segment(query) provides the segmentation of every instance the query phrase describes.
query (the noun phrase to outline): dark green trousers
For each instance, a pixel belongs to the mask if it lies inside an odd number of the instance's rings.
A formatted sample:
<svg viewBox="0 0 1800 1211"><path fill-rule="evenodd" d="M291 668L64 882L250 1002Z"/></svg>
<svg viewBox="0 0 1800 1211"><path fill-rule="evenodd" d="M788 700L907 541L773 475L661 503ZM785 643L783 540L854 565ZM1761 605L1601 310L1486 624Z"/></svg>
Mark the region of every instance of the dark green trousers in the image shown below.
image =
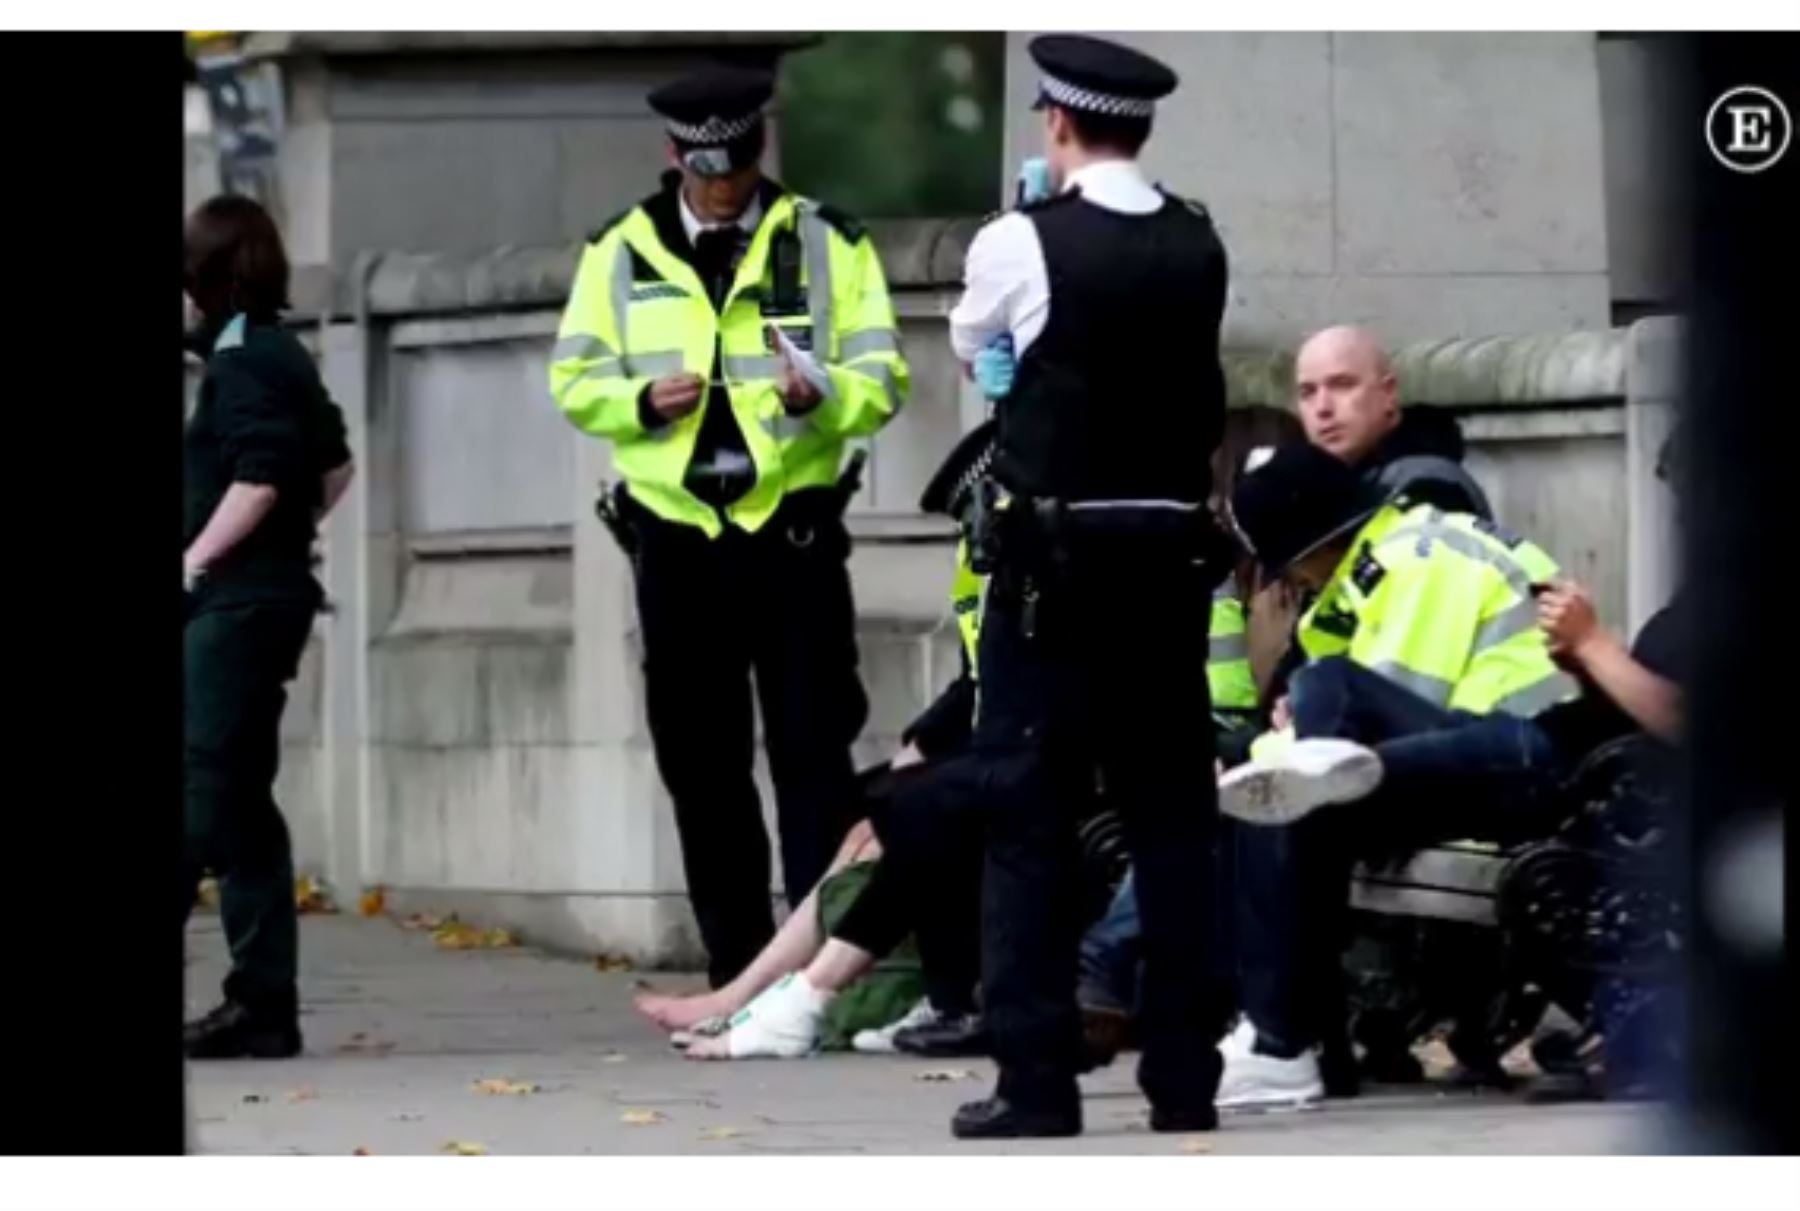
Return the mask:
<svg viewBox="0 0 1800 1211"><path fill-rule="evenodd" d="M282 1015L296 1011L297 921L290 837L272 792L279 765L279 725L288 683L295 675L315 614L309 603L271 603L204 609L190 615L184 627L185 839L183 881L183 920L191 912L201 878L209 871L218 878L222 920L233 963L225 985L226 997Z"/></svg>

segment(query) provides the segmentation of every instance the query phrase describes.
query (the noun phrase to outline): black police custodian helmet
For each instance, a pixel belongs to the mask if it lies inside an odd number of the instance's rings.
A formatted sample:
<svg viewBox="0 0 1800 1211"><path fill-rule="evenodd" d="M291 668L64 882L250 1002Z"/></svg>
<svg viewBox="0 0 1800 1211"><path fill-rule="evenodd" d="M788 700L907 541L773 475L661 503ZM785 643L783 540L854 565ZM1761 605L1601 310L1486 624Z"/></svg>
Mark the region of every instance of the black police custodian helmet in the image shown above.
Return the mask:
<svg viewBox="0 0 1800 1211"><path fill-rule="evenodd" d="M1040 70L1039 95L1033 107L1042 108L1048 105L1109 117L1151 119L1156 101L1174 92L1179 79L1171 69L1153 57L1121 44L1079 35L1045 35L1032 40L1027 50Z"/></svg>
<svg viewBox="0 0 1800 1211"><path fill-rule="evenodd" d="M920 501L920 510L928 514L940 514L959 519L971 499L975 486L988 469L993 456L998 426L996 420L988 419L965 435L952 450L926 486Z"/></svg>
<svg viewBox="0 0 1800 1211"><path fill-rule="evenodd" d="M1281 445L1260 465L1253 458L1247 471L1239 477L1230 503L1231 519L1238 536L1270 577L1280 576L1297 561L1324 544L1360 526L1383 505L1384 493L1334 456L1304 441Z"/></svg>
<svg viewBox="0 0 1800 1211"><path fill-rule="evenodd" d="M709 176L727 175L755 163L764 146L763 109L775 91L773 77L766 72L739 67L716 67L684 77L651 91L647 99L650 107L665 119L667 131L688 169Z"/></svg>

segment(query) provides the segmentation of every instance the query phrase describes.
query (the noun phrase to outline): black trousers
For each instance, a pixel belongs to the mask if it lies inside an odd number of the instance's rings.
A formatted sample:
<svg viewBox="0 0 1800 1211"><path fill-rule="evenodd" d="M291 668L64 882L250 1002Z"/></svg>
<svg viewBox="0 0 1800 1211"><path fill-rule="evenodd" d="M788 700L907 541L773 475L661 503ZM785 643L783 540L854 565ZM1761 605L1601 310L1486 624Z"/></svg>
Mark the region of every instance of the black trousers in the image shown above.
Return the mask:
<svg viewBox="0 0 1800 1211"><path fill-rule="evenodd" d="M884 793L874 796L869 805L870 821L884 849L874 880L839 928L838 935L879 954L868 938L894 945L910 931L916 939L928 999L940 1013L967 1014L977 1009L974 994L980 973L980 911L984 837L980 804L987 768L974 752L965 751L894 772ZM868 923L880 919L899 921L900 933L881 932Z"/></svg>
<svg viewBox="0 0 1800 1211"><path fill-rule="evenodd" d="M694 527L665 522L634 505L630 512L641 542L635 563L649 724L659 772L673 800L687 883L715 988L738 974L773 936L770 848L753 779L753 676L778 810L783 882L791 904L797 904L824 873L857 808L850 748L867 718L867 702L858 677L854 609L847 566L849 540L830 491L795 492L755 535L730 526L715 540Z"/></svg>
<svg viewBox="0 0 1800 1211"><path fill-rule="evenodd" d="M1074 1099L1081 1037L1075 994L1080 917L1075 823L1099 781L1123 821L1143 924L1142 1053L1137 1080L1154 1105L1177 1110L1211 1105L1222 1065L1215 1047L1230 1012L1229 996L1208 953L1213 939L1212 841L1217 821L1207 681L1209 586L1193 565L1167 560L1114 561L1094 556L1032 582L1004 566L991 583L978 657L983 698L974 746L988 765L988 842L983 885L982 990L1000 1073L999 1096L1037 1105Z"/></svg>
<svg viewBox="0 0 1800 1211"><path fill-rule="evenodd" d="M185 841L182 877L182 920L191 912L201 878L209 869L219 880L221 918L232 958L224 989L227 997L276 1015L296 1013L297 923L290 835L272 793L279 765L279 724L285 701L285 684L294 677L314 619L313 605L282 603L205 610L189 617L184 626Z"/></svg>

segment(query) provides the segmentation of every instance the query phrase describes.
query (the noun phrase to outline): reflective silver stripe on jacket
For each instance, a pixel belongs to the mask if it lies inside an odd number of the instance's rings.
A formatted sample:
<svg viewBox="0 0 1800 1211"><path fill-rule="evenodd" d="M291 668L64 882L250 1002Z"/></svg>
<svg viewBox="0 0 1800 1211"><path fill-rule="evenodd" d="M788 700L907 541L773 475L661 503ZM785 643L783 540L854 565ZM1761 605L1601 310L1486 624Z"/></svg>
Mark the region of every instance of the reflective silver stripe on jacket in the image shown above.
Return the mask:
<svg viewBox="0 0 1800 1211"><path fill-rule="evenodd" d="M1558 672L1536 683L1513 692L1495 703L1493 710L1518 717L1531 718L1548 708L1580 693L1578 683L1568 674Z"/></svg>
<svg viewBox="0 0 1800 1211"><path fill-rule="evenodd" d="M558 362L573 358L585 360L616 357L616 352L602 339L596 335L581 333L563 337L555 343L552 353L552 362Z"/></svg>
<svg viewBox="0 0 1800 1211"><path fill-rule="evenodd" d="M634 360L629 353L628 321L632 286L632 255L628 241L621 239L616 246L610 284L610 291L615 323L626 377L636 377L639 372L634 372Z"/></svg>
<svg viewBox="0 0 1800 1211"><path fill-rule="evenodd" d="M899 350L898 334L892 329L868 329L845 335L840 343L839 356L841 361L847 363L872 354L895 353Z"/></svg>
<svg viewBox="0 0 1800 1211"><path fill-rule="evenodd" d="M809 202L801 202L796 205L801 219L800 233L805 252L808 277L807 289L812 327L812 349L814 356L827 361L832 355L832 290L829 227Z"/></svg>
<svg viewBox="0 0 1800 1211"><path fill-rule="evenodd" d="M1208 657L1209 663L1220 663L1247 660L1249 656L1249 647L1247 635L1241 633L1223 636L1210 637Z"/></svg>
<svg viewBox="0 0 1800 1211"><path fill-rule="evenodd" d="M1452 682L1414 670L1394 661L1383 661L1369 666L1371 670L1392 681L1438 707L1447 708L1455 688Z"/></svg>

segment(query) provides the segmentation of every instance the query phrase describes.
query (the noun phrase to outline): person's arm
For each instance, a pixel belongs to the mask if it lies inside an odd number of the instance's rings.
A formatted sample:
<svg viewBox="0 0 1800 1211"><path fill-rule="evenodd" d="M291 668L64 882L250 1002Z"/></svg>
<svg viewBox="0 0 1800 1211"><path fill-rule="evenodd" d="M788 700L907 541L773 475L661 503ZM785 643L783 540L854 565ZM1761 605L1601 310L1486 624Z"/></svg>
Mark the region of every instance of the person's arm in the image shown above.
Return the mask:
<svg viewBox="0 0 1800 1211"><path fill-rule="evenodd" d="M241 354L221 355L211 370L223 455L230 470L230 484L204 527L184 551L184 576L189 583L223 559L266 518L278 499L279 485L301 482L307 471L307 449L297 409L268 389Z"/></svg>
<svg viewBox="0 0 1800 1211"><path fill-rule="evenodd" d="M1020 345L1015 351L1019 356L1042 329L1047 318L1049 300L1046 269L1037 233L1027 216L1015 212L1004 215L983 227L971 242L965 259L964 292L950 315L951 340L955 354L968 370L978 354L1001 336L1011 334Z"/></svg>
<svg viewBox="0 0 1800 1211"><path fill-rule="evenodd" d="M255 529L273 508L277 498L277 489L271 484L239 481L230 485L206 525L184 552L184 574L189 583L215 564Z"/></svg>
<svg viewBox="0 0 1800 1211"><path fill-rule="evenodd" d="M1282 579L1258 588L1249 602L1246 626L1252 674L1260 701L1267 701L1271 690L1285 688L1285 675L1277 685L1277 674L1283 672L1291 675L1292 669L1283 669L1290 652L1295 649L1294 630L1301 612L1299 594Z"/></svg>
<svg viewBox="0 0 1800 1211"><path fill-rule="evenodd" d="M836 360L822 362L832 390L824 400L803 399L804 414L818 431L839 438L866 436L877 431L902 408L910 390L910 372L900 350L897 321L874 242L865 234L848 246L852 268L848 283L833 282L833 319ZM847 246L835 231L829 237L835 251Z"/></svg>
<svg viewBox="0 0 1800 1211"><path fill-rule="evenodd" d="M1600 624L1589 593L1575 582L1558 582L1538 598L1538 616L1555 658L1572 667L1651 736L1666 743L1677 743L1683 733L1683 701L1680 686L1637 661L1619 638Z"/></svg>
<svg viewBox="0 0 1800 1211"><path fill-rule="evenodd" d="M669 372L654 380L648 375L627 376L614 301L616 293L629 298L629 251L616 228L584 249L551 357L548 383L555 402L572 424L591 435L618 441L640 438L697 409L705 382L697 375Z"/></svg>
<svg viewBox="0 0 1800 1211"><path fill-rule="evenodd" d="M323 520L332 511L354 479L355 469L354 462L348 460L328 471L322 476L321 493L321 503L314 520Z"/></svg>
<svg viewBox="0 0 1800 1211"><path fill-rule="evenodd" d="M966 668L902 733L902 742L921 758L931 759L964 746L972 736L976 696L975 681Z"/></svg>

